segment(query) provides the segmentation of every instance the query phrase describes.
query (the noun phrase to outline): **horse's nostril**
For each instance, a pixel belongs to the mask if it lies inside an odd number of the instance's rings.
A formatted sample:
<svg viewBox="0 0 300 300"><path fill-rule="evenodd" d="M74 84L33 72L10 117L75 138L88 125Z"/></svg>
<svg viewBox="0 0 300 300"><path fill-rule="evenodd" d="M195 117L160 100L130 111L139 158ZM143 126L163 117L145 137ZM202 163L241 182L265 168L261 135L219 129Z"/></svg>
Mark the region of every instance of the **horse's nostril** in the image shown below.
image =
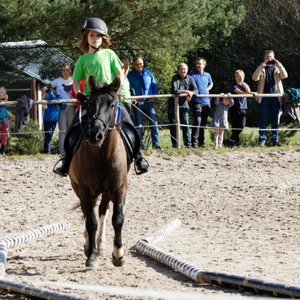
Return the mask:
<svg viewBox="0 0 300 300"><path fill-rule="evenodd" d="M96 136L96 140L98 141L102 140L103 136L101 133L98 133Z"/></svg>

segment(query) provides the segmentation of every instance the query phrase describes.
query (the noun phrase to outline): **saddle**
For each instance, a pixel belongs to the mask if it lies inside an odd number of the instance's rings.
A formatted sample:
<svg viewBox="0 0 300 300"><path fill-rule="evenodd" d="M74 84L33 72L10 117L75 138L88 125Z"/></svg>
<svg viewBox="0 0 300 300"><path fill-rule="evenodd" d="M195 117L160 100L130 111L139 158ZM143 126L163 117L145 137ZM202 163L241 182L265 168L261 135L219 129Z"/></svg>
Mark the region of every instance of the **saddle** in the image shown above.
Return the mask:
<svg viewBox="0 0 300 300"><path fill-rule="evenodd" d="M71 160L73 156L78 149L88 129L89 125L88 118L84 116L81 121L74 124L69 130L66 136L64 143L64 149L67 157ZM141 143L139 135L137 131L133 125L127 122L122 122L120 128L120 134L122 138L126 151L128 164L131 164L136 157L140 150Z"/></svg>

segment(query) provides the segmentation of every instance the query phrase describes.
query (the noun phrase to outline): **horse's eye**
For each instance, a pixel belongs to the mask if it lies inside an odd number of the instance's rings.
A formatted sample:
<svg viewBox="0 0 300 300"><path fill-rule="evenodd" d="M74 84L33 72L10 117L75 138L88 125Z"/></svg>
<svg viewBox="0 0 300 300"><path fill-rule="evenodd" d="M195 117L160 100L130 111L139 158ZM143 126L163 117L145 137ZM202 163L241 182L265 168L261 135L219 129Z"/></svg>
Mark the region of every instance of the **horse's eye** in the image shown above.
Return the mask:
<svg viewBox="0 0 300 300"><path fill-rule="evenodd" d="M112 100L113 101L108 101L107 104L109 107L115 107L116 103L116 101Z"/></svg>

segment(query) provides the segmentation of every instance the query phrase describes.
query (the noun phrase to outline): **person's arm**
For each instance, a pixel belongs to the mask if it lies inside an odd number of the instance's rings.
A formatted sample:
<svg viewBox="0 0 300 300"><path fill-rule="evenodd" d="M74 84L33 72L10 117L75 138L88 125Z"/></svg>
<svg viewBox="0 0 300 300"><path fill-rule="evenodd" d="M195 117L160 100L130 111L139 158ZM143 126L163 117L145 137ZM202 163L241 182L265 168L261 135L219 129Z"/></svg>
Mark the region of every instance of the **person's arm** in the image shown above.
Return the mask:
<svg viewBox="0 0 300 300"><path fill-rule="evenodd" d="M248 84L244 82L241 82L242 87L243 85L244 90L239 90L241 89L236 88L236 86L234 87L233 92L237 94L244 94L251 93L251 90Z"/></svg>
<svg viewBox="0 0 300 300"><path fill-rule="evenodd" d="M232 107L234 105L234 101L233 98L230 98L230 102L228 106L228 108Z"/></svg>
<svg viewBox="0 0 300 300"><path fill-rule="evenodd" d="M151 78L151 84L150 89L151 87L152 93L153 95L157 95L158 93L158 87L155 79L152 73L150 71L149 74ZM155 98L148 98L149 103L150 102L154 102L155 100Z"/></svg>
<svg viewBox="0 0 300 300"><path fill-rule="evenodd" d="M124 70L125 69L121 68L117 70L117 76L120 80L121 82L121 86L123 84L125 76L124 74Z"/></svg>
<svg viewBox="0 0 300 300"><path fill-rule="evenodd" d="M81 92L80 85L80 80L73 80L73 87L76 95L78 92Z"/></svg>
<svg viewBox="0 0 300 300"><path fill-rule="evenodd" d="M194 77L189 76L185 78L186 84L187 82L188 89L186 90L182 90L181 89L180 94L187 94L187 101L190 101L193 96L198 94L198 89L196 84L193 78Z"/></svg>
<svg viewBox="0 0 300 300"><path fill-rule="evenodd" d="M192 91L193 95L197 95L198 93L198 88L194 79L191 75L190 77L190 81L189 90Z"/></svg>
<svg viewBox="0 0 300 300"><path fill-rule="evenodd" d="M280 79L282 80L287 78L288 76L288 74L285 68L284 67L278 60L274 59L275 61L275 66L279 69L280 75Z"/></svg>
<svg viewBox="0 0 300 300"><path fill-rule="evenodd" d="M178 83L177 76L173 76L172 78L171 87L171 94L178 95L180 95L182 91L182 89L181 91L178 87Z"/></svg>
<svg viewBox="0 0 300 300"><path fill-rule="evenodd" d="M264 61L263 63L259 65L255 71L252 76L252 80L254 81L258 81L260 78L260 76L266 64L265 63Z"/></svg>
<svg viewBox="0 0 300 300"><path fill-rule="evenodd" d="M210 91L213 87L213 82L210 82L212 83L207 86L207 90Z"/></svg>

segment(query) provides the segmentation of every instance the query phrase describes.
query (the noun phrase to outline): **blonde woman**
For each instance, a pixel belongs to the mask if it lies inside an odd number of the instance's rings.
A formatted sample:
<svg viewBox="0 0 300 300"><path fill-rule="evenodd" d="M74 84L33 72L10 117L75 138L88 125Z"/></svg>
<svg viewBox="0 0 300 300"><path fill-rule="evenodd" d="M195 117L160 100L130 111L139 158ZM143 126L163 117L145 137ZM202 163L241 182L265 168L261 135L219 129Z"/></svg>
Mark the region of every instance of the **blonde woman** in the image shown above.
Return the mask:
<svg viewBox="0 0 300 300"><path fill-rule="evenodd" d="M230 89L232 94L238 94L241 96L237 98L233 98L235 104L229 109L230 114L232 130L231 136L229 140L230 146L237 146L237 147L241 146L240 139L240 135L244 128L246 124L247 98L242 94L252 93L248 84L244 82L245 74L243 70L235 70L235 81L231 85Z"/></svg>

